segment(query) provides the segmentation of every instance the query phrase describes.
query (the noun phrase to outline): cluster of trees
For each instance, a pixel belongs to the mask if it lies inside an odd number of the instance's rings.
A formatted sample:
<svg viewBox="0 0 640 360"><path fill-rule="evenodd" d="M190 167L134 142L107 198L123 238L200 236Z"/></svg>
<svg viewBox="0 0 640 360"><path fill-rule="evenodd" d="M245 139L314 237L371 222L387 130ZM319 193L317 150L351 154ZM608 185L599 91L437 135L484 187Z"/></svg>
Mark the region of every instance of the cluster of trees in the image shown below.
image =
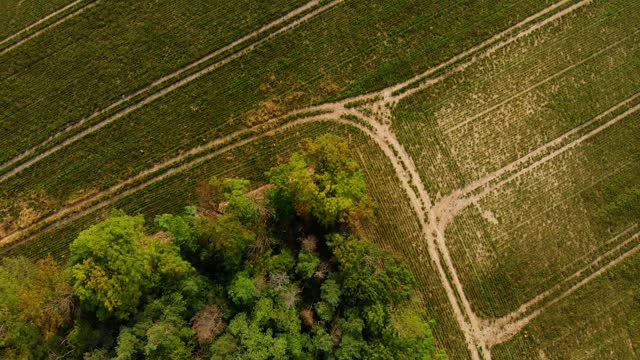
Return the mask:
<svg viewBox="0 0 640 360"><path fill-rule="evenodd" d="M48 257L34 264L23 258L6 258L0 267L0 358L173 359L429 359L445 355L436 353L429 324L415 309L413 276L400 260L359 236L357 229L373 213L361 170L350 157L346 143L338 137L326 135L304 143L286 164L273 168L266 174L270 184L250 194L247 180L213 178L199 188L201 204L176 215L164 214L155 218L153 235L146 231L143 217L114 212L110 218L81 232L71 246L69 263L62 267Z"/></svg>

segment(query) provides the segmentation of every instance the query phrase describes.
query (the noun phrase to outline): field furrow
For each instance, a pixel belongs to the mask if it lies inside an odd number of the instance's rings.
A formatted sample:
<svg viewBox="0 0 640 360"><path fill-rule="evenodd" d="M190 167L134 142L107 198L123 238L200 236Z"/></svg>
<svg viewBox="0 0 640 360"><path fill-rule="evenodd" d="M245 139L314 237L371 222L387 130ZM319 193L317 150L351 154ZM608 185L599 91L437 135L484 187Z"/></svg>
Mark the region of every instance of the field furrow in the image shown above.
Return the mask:
<svg viewBox="0 0 640 360"><path fill-rule="evenodd" d="M625 254L624 261L608 265L605 273L593 278L589 282L582 284L569 295L546 307L544 311L534 318L512 339L495 347L493 353L494 359L536 358L541 352L551 359L575 358L580 359L600 359L609 358L632 359L638 357L638 332L639 334L636 291L637 287L635 283L640 263L637 247Z"/></svg>
<svg viewBox="0 0 640 360"><path fill-rule="evenodd" d="M640 238L640 232L629 232L637 229L637 223L630 227L607 242L612 243L620 240L624 240L613 248L603 253L586 266L562 280L559 284L537 296L524 304L517 310L504 317L491 321L487 321L485 330L486 336L492 345L498 344L509 340L531 321L542 313L545 309L562 300L580 288L592 281L640 250L638 242Z"/></svg>

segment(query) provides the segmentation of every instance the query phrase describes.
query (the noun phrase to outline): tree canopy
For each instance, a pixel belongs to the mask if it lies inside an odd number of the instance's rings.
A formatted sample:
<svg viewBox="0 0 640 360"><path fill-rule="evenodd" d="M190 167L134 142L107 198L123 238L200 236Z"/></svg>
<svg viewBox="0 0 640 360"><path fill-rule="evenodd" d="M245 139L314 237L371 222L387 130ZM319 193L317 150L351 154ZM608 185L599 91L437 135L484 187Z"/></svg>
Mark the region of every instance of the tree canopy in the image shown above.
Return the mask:
<svg viewBox="0 0 640 360"><path fill-rule="evenodd" d="M70 247L70 260L65 268L48 257L34 264L23 258L4 259L0 268L0 358L58 358L111 359L400 359L429 359L445 355L436 351L430 325L415 299L415 280L405 263L364 238L357 225L372 212L362 171L351 157L346 141L331 134L304 142L287 162L266 172L265 201L257 201L248 191L251 185L247 180L212 178L197 187L201 198L200 208L188 207L182 213L158 215L150 226L141 215L132 216L116 211L107 219L81 232Z"/></svg>

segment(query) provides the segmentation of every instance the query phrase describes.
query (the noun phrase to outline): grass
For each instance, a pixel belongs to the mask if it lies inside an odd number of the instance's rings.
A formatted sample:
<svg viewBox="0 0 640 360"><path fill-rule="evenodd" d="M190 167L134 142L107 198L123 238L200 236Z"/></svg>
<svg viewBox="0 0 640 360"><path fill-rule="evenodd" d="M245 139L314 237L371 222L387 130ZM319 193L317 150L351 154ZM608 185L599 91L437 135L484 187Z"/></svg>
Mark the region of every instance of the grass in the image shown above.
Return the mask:
<svg viewBox="0 0 640 360"><path fill-rule="evenodd" d="M269 136L222 154L184 173L166 179L120 201L114 206L132 214L144 213L148 226L152 226L152 220L156 215L167 212L179 212L184 206L197 203L195 187L198 181L213 176L244 177L252 180L252 185L257 187L265 182L264 172L272 166L285 160L301 140L329 132L345 136L350 140L354 155L362 165L371 194L378 205L376 212L377 222L366 227L365 234L381 246L395 251L408 260L419 282L419 289L425 305L425 311L436 323L434 332L440 346L446 349L451 358L463 358L466 353L463 335L459 330L440 284L436 270L432 267L423 242L420 229L406 197L397 195L404 192L395 176L391 165L377 146L357 130L341 125L325 122L297 126L276 136ZM76 237L78 232L108 215L110 208L105 208L60 228L50 229L32 240L24 242L2 255L22 255L37 258L50 254L63 261L66 257L68 244Z"/></svg>

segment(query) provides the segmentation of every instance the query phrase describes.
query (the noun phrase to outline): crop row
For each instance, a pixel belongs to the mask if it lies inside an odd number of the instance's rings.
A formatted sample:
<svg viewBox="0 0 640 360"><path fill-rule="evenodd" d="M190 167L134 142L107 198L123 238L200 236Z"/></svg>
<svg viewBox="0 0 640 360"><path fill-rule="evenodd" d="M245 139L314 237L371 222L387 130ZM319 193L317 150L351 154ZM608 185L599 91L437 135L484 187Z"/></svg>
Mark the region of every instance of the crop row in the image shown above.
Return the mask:
<svg viewBox="0 0 640 360"><path fill-rule="evenodd" d="M462 213L454 222L447 233L451 251L457 263L468 264L470 270L461 273L466 289L482 313L493 315L502 315L554 285L605 250L607 239L636 221L640 213L639 180L640 148L632 143L640 134L640 113L633 113L620 122L569 151L537 167L530 172L506 184ZM486 212L490 213L494 221L488 220Z"/></svg>
<svg viewBox="0 0 640 360"><path fill-rule="evenodd" d="M148 226L153 227L150 220L156 215L166 212L179 212L187 205L197 203L195 187L198 181L213 176L236 176L251 179L254 187L264 183L264 171L285 159L303 138L311 138L327 132L343 135L350 140L354 156L362 164L372 197L377 205L375 222L365 227L365 234L385 248L394 250L410 262L418 280L427 315L435 320L435 333L440 346L445 347L451 356L464 357L466 352L463 338L452 315L435 271L426 252L418 223L404 196L396 196L401 189L391 166L381 151L362 134L345 126L322 122L294 127L276 136L268 136L216 156L208 161L183 173L167 178L117 202L114 206L130 213L143 213L148 220ZM79 230L107 215L111 208L104 208L60 228L52 229L11 249L8 254L18 254L36 258L52 253L62 261L66 256L66 247Z"/></svg>
<svg viewBox="0 0 640 360"><path fill-rule="evenodd" d="M411 59L415 67L428 66L476 38L466 36L470 23L476 22L484 34L513 21L515 16L522 17L541 4L533 5L527 2L509 3L509 14L491 7L478 14L478 18L471 17L457 27L447 27L453 40L458 38L465 40L436 55L436 51L444 48L445 44L440 42L419 42L422 36L434 36L428 28L446 21L452 12L466 10L460 4L436 11L426 11L437 4L408 2L390 4L386 1L383 5L370 2L349 2L270 42L261 49L167 96L153 106L148 106L58 152L48 159L2 185L1 193L24 199L38 187L52 199L49 208L59 207L74 195L105 188L161 160L241 127L251 109L263 109L265 99L272 99L275 93L287 99L286 108L330 98L340 92L333 86L322 86L329 77L349 83L396 65L398 71L413 71L397 61L400 58ZM386 42L399 34L416 45L421 44L414 54ZM400 13L414 10L421 17L398 20ZM308 88L299 98L286 97ZM283 74L287 79L274 78L274 74ZM390 78L374 86L394 81ZM349 91L354 93L359 90L354 88ZM386 29L382 33L374 29Z"/></svg>
<svg viewBox="0 0 640 360"><path fill-rule="evenodd" d="M81 0L52 0L48 1L40 0L8 0L0 2L0 40L1 48L3 48L15 39L20 37L21 34L28 33L33 24L42 19L47 18L53 20L73 9L78 5L81 6L87 1Z"/></svg>
<svg viewBox="0 0 640 360"><path fill-rule="evenodd" d="M433 193L449 193L525 154L637 91L636 71L628 71L637 65L631 54L624 54L624 48L638 38L633 34L639 20L632 4L623 0L603 3L593 3L571 15L534 32L442 82L401 102L396 109L394 126L400 140L415 159L428 188ZM473 118L480 117L451 132L452 126ZM603 74L609 74L611 83L603 83ZM591 79L591 74L599 72L604 68L598 79ZM610 61L613 53L619 56ZM581 80L587 80L589 84L581 84ZM609 67L618 66L615 70Z"/></svg>

